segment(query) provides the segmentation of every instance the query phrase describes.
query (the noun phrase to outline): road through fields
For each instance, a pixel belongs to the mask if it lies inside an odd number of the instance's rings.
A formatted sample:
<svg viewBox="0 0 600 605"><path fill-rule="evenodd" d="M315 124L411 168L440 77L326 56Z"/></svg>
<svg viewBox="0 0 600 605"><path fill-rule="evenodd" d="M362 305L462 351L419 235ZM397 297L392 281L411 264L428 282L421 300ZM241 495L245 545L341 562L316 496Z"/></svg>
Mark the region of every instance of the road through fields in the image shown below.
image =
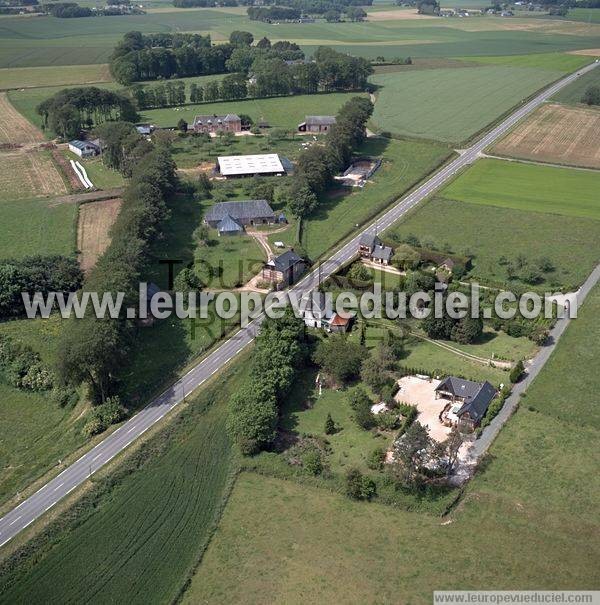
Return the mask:
<svg viewBox="0 0 600 605"><path fill-rule="evenodd" d="M265 316L260 316L227 340L163 393L119 428L8 513L0 521L0 547L32 523L137 439L226 364L240 353L254 338ZM476 160L480 152L499 139L518 122L555 94L559 90L599 64L593 63L553 84L531 100L525 103L451 162L409 194L402 198L372 224L365 228L291 289L298 295L312 290L355 256L361 235L383 231L396 222L410 210L453 178L456 173Z"/></svg>

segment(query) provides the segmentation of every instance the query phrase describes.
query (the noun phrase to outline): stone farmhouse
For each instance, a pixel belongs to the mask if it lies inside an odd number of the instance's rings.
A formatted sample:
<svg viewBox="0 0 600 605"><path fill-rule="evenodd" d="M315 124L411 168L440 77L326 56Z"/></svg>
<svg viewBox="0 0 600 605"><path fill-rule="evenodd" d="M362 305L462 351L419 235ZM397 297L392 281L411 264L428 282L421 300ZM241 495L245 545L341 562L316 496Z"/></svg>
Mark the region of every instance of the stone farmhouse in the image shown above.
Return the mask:
<svg viewBox="0 0 600 605"><path fill-rule="evenodd" d="M222 132L241 132L242 128L241 119L238 115L234 114L219 115L215 114L211 115L199 115L195 117L191 128L196 132L201 133L209 133L207 134Z"/></svg>

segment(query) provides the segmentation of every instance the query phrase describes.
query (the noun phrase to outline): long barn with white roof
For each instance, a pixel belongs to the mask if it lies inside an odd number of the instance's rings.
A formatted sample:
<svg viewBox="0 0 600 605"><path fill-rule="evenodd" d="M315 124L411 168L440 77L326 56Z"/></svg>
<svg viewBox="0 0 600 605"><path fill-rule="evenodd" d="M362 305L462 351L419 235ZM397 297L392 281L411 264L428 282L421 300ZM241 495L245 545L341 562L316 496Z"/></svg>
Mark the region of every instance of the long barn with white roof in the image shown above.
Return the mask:
<svg viewBox="0 0 600 605"><path fill-rule="evenodd" d="M218 156L216 170L223 176L228 178L254 176L258 175L265 176L281 176L286 173L278 154L261 154L257 155Z"/></svg>

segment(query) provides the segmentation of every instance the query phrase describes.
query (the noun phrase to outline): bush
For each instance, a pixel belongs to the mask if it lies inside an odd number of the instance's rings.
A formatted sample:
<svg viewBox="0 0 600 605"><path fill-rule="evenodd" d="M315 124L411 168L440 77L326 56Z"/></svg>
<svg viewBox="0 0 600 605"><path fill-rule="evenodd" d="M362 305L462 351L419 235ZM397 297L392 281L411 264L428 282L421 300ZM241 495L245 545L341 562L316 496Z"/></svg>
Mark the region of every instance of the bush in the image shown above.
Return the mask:
<svg viewBox="0 0 600 605"><path fill-rule="evenodd" d="M386 452L384 448L376 447L371 453L368 457L366 463L368 467L372 470L383 470L385 460Z"/></svg>
<svg viewBox="0 0 600 605"><path fill-rule="evenodd" d="M85 425L83 429L83 434L88 438L100 433L104 431L106 427L104 425L100 419L96 417L89 420Z"/></svg>
<svg viewBox="0 0 600 605"><path fill-rule="evenodd" d="M336 429L335 427L335 423L329 412L328 414L325 423L324 430L325 434L330 435L334 434Z"/></svg>
<svg viewBox="0 0 600 605"><path fill-rule="evenodd" d="M400 420L397 412L393 411L385 411L380 413L375 416L375 421L378 427L383 430L394 430L400 427Z"/></svg>
<svg viewBox="0 0 600 605"><path fill-rule="evenodd" d="M126 417L127 413L126 407L122 406L118 396L114 396L106 399L104 403L93 408L91 412L88 420L83 429L83 433L88 437L105 431L110 425L118 423Z"/></svg>
<svg viewBox="0 0 600 605"><path fill-rule="evenodd" d="M510 372L509 378L512 384L517 383L521 378L523 374L524 370L524 364L520 359L513 367Z"/></svg>
<svg viewBox="0 0 600 605"><path fill-rule="evenodd" d="M322 473L324 468L323 463L320 452L316 449L313 449L306 452L302 458L302 466L305 471L312 475L316 476Z"/></svg>
<svg viewBox="0 0 600 605"><path fill-rule="evenodd" d="M346 493L349 498L356 500L369 500L376 494L376 487L374 481L367 476L363 475L357 468L350 468L346 474Z"/></svg>

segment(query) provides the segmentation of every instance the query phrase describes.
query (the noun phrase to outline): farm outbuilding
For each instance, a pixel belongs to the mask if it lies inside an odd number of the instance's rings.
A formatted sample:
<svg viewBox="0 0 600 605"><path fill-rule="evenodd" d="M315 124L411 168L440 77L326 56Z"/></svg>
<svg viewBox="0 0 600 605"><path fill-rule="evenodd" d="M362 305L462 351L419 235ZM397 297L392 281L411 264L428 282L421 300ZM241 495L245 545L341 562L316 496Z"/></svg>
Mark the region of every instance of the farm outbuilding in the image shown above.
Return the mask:
<svg viewBox="0 0 600 605"><path fill-rule="evenodd" d="M299 124L298 127L299 132L315 133L316 134L328 132L332 125L336 123L336 116L306 116L305 121Z"/></svg>
<svg viewBox="0 0 600 605"><path fill-rule="evenodd" d="M227 178L233 178L259 176L281 176L286 173L278 154L261 154L259 155L219 156L217 160L216 170L223 176Z"/></svg>
<svg viewBox="0 0 600 605"><path fill-rule="evenodd" d="M204 216L204 220L208 225L221 231L221 227L227 228L227 232L239 232L244 230L243 226L252 225L272 224L277 222L277 217L268 202L264 200L251 200L224 202L216 204L209 209ZM236 229L233 225L234 222L241 229Z"/></svg>
<svg viewBox="0 0 600 605"><path fill-rule="evenodd" d="M69 142L68 147L71 152L77 155L82 158L93 157L98 155L101 153L101 149L100 145L90 141L84 141L75 139Z"/></svg>

